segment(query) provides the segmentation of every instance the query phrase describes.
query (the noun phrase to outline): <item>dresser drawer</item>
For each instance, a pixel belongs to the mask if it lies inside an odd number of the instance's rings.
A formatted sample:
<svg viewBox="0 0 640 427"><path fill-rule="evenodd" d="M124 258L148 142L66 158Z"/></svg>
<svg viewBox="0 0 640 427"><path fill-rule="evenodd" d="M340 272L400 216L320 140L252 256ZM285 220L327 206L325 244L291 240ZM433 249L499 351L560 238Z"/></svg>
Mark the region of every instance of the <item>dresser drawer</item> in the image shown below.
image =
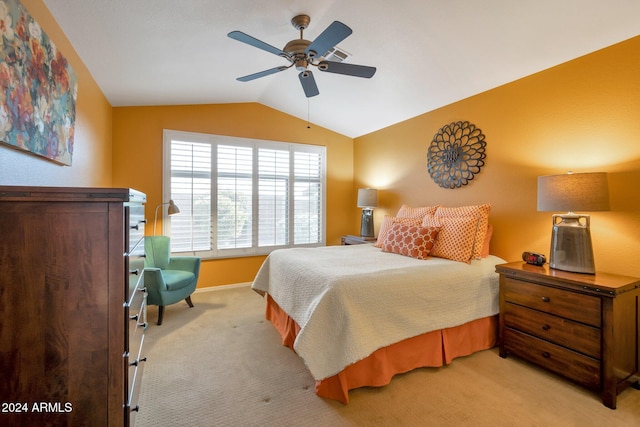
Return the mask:
<svg viewBox="0 0 640 427"><path fill-rule="evenodd" d="M140 359L138 363L129 366L128 379L127 406L131 415L131 421L130 425L135 425L134 419L136 414L139 410L138 401L139 403L139 394L141 385L142 375L144 367L144 360Z"/></svg>
<svg viewBox="0 0 640 427"><path fill-rule="evenodd" d="M538 311L514 304L506 303L503 314L505 327L516 329L563 346L597 359L601 358L600 350L601 342L601 330L597 328Z"/></svg>
<svg viewBox="0 0 640 427"><path fill-rule="evenodd" d="M144 215L145 211L144 205L134 205L128 207L129 211L128 229L128 241L125 250L130 253L136 245L144 236L146 220Z"/></svg>
<svg viewBox="0 0 640 427"><path fill-rule="evenodd" d="M133 305L132 299L134 298L134 292L138 289L144 288L143 272L144 274L144 256L131 256L127 258L128 277L126 289L128 290L126 298L129 305Z"/></svg>
<svg viewBox="0 0 640 427"><path fill-rule="evenodd" d="M589 388L597 390L601 387L600 374L600 362L594 359L540 339L505 327L505 350L538 365L572 380Z"/></svg>
<svg viewBox="0 0 640 427"><path fill-rule="evenodd" d="M140 389L143 368L146 358L143 347L145 335L145 330L147 326L146 317L146 289L143 287L137 287L134 293L129 306L128 343L129 348L127 354L126 362L128 366L128 372L127 405L133 417L138 410L138 397ZM143 283L142 277L140 283Z"/></svg>
<svg viewBox="0 0 640 427"><path fill-rule="evenodd" d="M145 330L147 325L146 316L146 288L138 288L135 293L128 311L128 346L127 351L129 354L129 363L134 362L140 352Z"/></svg>
<svg viewBox="0 0 640 427"><path fill-rule="evenodd" d="M601 327L601 300L597 297L563 290L518 280L503 276L501 283L503 295L506 302L510 302L586 324L596 327Z"/></svg>

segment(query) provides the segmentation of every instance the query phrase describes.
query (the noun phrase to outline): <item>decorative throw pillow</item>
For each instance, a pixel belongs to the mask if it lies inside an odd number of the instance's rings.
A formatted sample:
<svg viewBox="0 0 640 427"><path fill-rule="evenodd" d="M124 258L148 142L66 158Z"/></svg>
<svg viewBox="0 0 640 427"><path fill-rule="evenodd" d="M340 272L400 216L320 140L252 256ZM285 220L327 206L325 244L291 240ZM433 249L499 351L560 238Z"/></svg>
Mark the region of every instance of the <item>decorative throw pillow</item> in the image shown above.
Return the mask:
<svg viewBox="0 0 640 427"><path fill-rule="evenodd" d="M413 225L420 225L422 221L422 218L400 218L388 216L384 216L378 235L378 238L374 246L382 249L382 245L386 238L389 231L393 225L393 224L398 223Z"/></svg>
<svg viewBox="0 0 640 427"><path fill-rule="evenodd" d="M482 259L490 255L490 242L492 237L493 229L492 225L490 224L489 224L486 232L484 242L482 248L481 255Z"/></svg>
<svg viewBox="0 0 640 427"><path fill-rule="evenodd" d="M431 252L432 256L468 263L472 260L475 237L479 221L477 217L464 217L456 218L428 216L423 219L422 227L440 227L440 231Z"/></svg>
<svg viewBox="0 0 640 427"><path fill-rule="evenodd" d="M411 257L423 260L428 258L430 252L433 247L439 231L439 227L424 227L417 225L411 225L399 223L395 223L391 227L382 246L383 251Z"/></svg>
<svg viewBox="0 0 640 427"><path fill-rule="evenodd" d="M396 215L397 218L417 218L421 219L428 215L434 215L439 205L432 206L416 207L410 207L406 205L402 205Z"/></svg>
<svg viewBox="0 0 640 427"><path fill-rule="evenodd" d="M434 215L438 218L446 217L449 218L474 217L479 218L479 223L475 234L473 248L473 259L480 259L482 256L482 250L488 226L488 221L491 205L489 204L484 204L482 205L473 205L457 207L438 207Z"/></svg>

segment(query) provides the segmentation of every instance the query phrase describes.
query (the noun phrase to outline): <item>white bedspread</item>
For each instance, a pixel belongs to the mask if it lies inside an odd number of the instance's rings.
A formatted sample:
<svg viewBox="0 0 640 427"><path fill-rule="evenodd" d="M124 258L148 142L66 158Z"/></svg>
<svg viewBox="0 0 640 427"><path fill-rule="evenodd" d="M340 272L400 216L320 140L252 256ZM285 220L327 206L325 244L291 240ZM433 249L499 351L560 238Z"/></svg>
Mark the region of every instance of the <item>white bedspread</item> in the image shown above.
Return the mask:
<svg viewBox="0 0 640 427"><path fill-rule="evenodd" d="M422 260L384 252L371 244L275 250L268 256L254 280L252 288L261 294L268 293L277 303L301 328L293 347L317 381L335 375L349 365L368 356L377 349L426 332L459 325L498 313L498 276L495 272L495 265L506 262L494 255L468 264L437 258Z"/></svg>

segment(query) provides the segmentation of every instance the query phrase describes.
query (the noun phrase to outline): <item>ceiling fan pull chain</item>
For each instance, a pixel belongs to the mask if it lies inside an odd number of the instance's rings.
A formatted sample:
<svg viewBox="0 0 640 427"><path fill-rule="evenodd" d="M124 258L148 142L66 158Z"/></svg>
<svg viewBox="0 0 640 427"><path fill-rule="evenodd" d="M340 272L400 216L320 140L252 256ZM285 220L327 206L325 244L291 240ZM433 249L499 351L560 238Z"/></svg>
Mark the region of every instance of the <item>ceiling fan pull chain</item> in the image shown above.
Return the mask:
<svg viewBox="0 0 640 427"><path fill-rule="evenodd" d="M307 129L310 129L310 98L307 98L308 104L308 110L307 125Z"/></svg>

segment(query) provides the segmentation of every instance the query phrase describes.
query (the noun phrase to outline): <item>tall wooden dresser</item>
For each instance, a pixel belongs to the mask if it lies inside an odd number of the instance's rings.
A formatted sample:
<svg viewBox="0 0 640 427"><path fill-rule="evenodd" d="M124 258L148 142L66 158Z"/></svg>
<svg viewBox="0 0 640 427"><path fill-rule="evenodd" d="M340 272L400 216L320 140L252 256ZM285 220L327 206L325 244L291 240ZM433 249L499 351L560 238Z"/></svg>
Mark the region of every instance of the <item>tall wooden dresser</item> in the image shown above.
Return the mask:
<svg viewBox="0 0 640 427"><path fill-rule="evenodd" d="M144 358L142 348L146 323L146 291L143 286L144 232L144 193L124 188L88 188L0 186L0 371L3 375L0 390L0 424L27 426L127 426L133 424L131 415L138 409L136 402Z"/></svg>

